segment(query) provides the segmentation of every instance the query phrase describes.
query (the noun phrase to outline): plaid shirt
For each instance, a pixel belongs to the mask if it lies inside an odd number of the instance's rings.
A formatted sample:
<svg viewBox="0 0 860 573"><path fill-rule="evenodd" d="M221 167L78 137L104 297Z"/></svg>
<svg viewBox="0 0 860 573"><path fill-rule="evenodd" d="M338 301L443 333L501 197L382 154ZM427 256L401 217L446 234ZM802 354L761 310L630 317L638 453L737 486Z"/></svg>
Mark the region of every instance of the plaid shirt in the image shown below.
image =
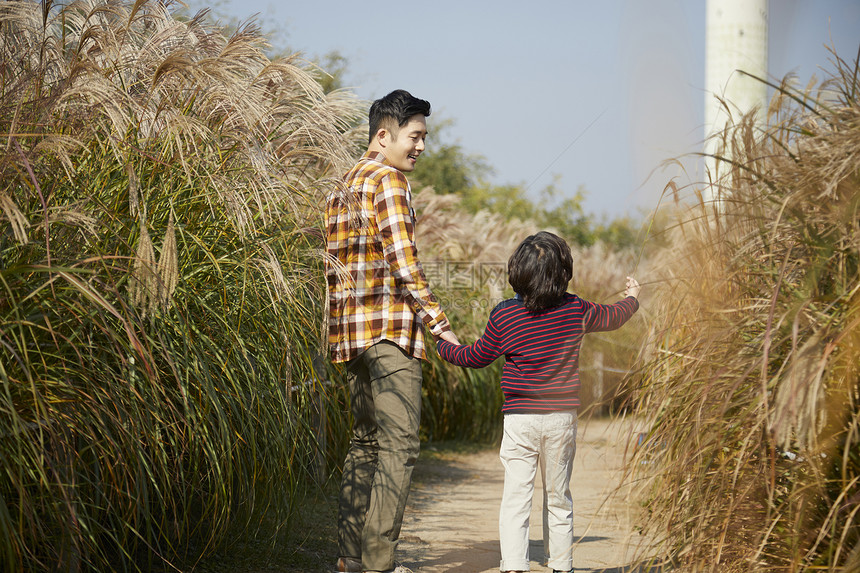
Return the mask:
<svg viewBox="0 0 860 573"><path fill-rule="evenodd" d="M415 215L411 205L410 186L404 174L389 164L381 152L367 152L344 178L346 189L337 189L327 198L326 213L327 256L325 262L329 302L329 342L332 359L336 363L351 360L367 348L382 340L391 341L415 358L426 358L422 324L427 326L435 336L451 328L440 305L430 290L414 242Z"/></svg>

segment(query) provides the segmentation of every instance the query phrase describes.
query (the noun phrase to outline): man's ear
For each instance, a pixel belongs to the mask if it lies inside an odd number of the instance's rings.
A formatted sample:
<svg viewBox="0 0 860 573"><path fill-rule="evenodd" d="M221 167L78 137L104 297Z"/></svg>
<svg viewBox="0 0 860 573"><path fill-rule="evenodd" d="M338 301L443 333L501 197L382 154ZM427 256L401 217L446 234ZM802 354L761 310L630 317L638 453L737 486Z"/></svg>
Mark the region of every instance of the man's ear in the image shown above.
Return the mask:
<svg viewBox="0 0 860 573"><path fill-rule="evenodd" d="M390 133L386 128L381 128L376 132L375 139L376 143L381 147L386 147L389 141L390 137Z"/></svg>

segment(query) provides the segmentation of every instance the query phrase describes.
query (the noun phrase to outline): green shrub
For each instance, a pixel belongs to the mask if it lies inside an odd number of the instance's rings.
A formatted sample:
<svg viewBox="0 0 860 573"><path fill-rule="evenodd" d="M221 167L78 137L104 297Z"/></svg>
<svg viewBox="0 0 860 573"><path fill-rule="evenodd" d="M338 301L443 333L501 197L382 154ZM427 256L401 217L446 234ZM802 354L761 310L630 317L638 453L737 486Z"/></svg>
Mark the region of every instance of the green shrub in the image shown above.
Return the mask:
<svg viewBox="0 0 860 573"><path fill-rule="evenodd" d="M331 172L341 172L355 150L356 101L343 93L324 94L308 73L291 60L270 61L263 55L264 40L250 27L226 38L197 19L177 21L160 2L79 1L60 7L29 2L4 2L0 7L2 70L0 77L0 127L5 143L0 164L0 216L7 222L0 237L0 497L0 568L6 570L59 569L135 569L207 553L271 508L287 518L292 493L303 484L327 475L336 452L320 456L322 438L345 434L342 390L324 385L312 361L319 353L322 328L319 232L314 230L317 194ZM322 447L343 449L342 440L323 443Z"/></svg>

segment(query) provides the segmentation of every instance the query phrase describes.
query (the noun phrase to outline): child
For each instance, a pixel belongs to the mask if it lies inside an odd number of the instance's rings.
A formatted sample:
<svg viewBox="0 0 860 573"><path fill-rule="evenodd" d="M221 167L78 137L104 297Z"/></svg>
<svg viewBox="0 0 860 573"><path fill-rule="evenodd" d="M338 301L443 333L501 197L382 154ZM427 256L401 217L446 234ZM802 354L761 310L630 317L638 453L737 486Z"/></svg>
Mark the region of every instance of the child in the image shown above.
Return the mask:
<svg viewBox="0 0 860 573"><path fill-rule="evenodd" d="M589 332L614 330L623 325L637 310L640 287L635 279L627 277L625 298L615 304L603 305L590 302L566 292L572 273L572 256L566 241L549 232L541 232L526 238L517 248L508 263L509 282L518 296L500 303L491 312L485 332L474 344L468 346L437 340L437 350L444 360L457 365L477 368L486 366L501 355L506 356L501 383L504 395L504 429L500 457L505 470L505 480L499 518L501 554L500 571L529 571L529 522L536 469L540 465L544 488L545 547L549 565L556 573L572 571L573 511L569 485L575 448L579 383L578 358L583 335Z"/></svg>

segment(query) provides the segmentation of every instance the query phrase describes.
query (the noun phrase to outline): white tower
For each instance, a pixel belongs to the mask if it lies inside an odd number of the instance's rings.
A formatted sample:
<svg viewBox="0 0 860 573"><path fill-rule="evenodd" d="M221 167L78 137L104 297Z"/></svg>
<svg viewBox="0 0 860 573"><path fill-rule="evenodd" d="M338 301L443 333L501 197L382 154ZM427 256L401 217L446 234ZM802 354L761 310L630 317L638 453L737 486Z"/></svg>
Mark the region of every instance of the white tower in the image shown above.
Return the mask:
<svg viewBox="0 0 860 573"><path fill-rule="evenodd" d="M706 7L705 100L705 137L722 130L729 118L717 97L727 100L734 122L743 114L758 106L762 111L758 118L763 119L767 101L767 86L760 81L737 72L741 70L764 80L767 74L767 25L768 19L767 0L707 0ZM717 162L707 157L705 163L712 176ZM714 153L714 144L706 142L704 150L706 154Z"/></svg>

